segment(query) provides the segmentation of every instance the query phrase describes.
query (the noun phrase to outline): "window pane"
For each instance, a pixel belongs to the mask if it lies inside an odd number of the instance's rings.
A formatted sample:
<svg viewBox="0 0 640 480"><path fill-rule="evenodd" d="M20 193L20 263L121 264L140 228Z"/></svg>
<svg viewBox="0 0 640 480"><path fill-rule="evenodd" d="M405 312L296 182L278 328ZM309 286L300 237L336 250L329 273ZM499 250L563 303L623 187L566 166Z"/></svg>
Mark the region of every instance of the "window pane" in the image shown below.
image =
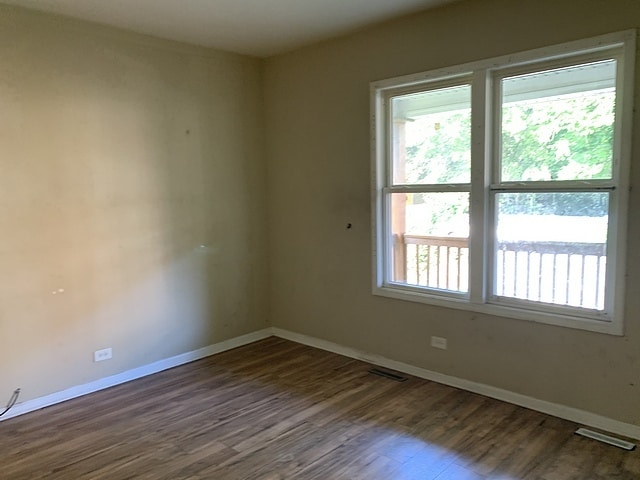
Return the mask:
<svg viewBox="0 0 640 480"><path fill-rule="evenodd" d="M392 130L393 143L392 176L394 184L431 184L468 183L470 179L470 85L463 85L394 97L391 101L392 117L393 121Z"/></svg>
<svg viewBox="0 0 640 480"><path fill-rule="evenodd" d="M587 193L497 193L497 231L495 249L495 294L504 297L516 298L539 302L603 310L605 284L609 194L600 192Z"/></svg>
<svg viewBox="0 0 640 480"><path fill-rule="evenodd" d="M468 242L469 220L469 193L431 193L405 194L393 193L391 197L392 266L391 281L456 292L468 292Z"/></svg>
<svg viewBox="0 0 640 480"><path fill-rule="evenodd" d="M616 63L614 59L594 63L505 78L502 81L501 181L530 181L608 179L612 177Z"/></svg>

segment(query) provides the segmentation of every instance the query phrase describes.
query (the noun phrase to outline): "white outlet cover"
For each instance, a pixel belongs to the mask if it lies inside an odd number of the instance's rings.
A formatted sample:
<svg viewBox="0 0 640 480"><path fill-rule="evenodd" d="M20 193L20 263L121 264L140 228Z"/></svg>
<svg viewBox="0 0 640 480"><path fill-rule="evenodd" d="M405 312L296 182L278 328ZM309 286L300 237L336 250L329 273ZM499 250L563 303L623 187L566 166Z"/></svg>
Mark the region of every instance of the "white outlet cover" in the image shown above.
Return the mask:
<svg viewBox="0 0 640 480"><path fill-rule="evenodd" d="M442 337L431 336L431 347L446 350L447 348L447 339Z"/></svg>
<svg viewBox="0 0 640 480"><path fill-rule="evenodd" d="M94 352L94 362L99 362L111 359L112 357L112 348L107 348L99 350L98 350Z"/></svg>

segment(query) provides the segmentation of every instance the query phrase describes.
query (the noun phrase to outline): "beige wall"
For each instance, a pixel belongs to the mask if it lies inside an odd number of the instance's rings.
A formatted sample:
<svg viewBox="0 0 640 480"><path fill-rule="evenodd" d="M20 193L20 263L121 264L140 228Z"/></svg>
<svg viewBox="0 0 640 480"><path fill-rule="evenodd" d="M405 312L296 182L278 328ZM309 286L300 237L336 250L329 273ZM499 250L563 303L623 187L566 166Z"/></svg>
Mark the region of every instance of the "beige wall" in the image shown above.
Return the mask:
<svg viewBox="0 0 640 480"><path fill-rule="evenodd" d="M266 327L267 320L265 218L265 180L261 60L184 46L72 21L0 6L0 402L17 387L23 387L21 402ZM114 360L93 364L93 350L113 347Z"/></svg>
<svg viewBox="0 0 640 480"><path fill-rule="evenodd" d="M371 352L431 370L600 414L640 426L640 222L636 221L640 205L640 191L634 190L631 195L627 300L626 305L626 337L617 337L371 296L369 81L433 69L640 26L640 4L635 0L481 0L470 0L422 14L412 16L346 37L267 60L265 74L269 178L270 286L272 325ZM634 119L632 185L640 185L640 115ZM430 349L430 335L448 337L448 351ZM636 85L640 85L640 71L636 72Z"/></svg>

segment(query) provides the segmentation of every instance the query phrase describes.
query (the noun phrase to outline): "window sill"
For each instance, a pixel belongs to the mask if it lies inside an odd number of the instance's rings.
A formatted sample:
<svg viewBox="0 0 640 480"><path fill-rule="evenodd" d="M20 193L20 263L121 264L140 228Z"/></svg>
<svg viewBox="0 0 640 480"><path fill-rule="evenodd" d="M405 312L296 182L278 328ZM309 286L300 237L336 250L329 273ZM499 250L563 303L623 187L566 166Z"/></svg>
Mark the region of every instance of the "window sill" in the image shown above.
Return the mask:
<svg viewBox="0 0 640 480"><path fill-rule="evenodd" d="M432 294L414 288L397 285L387 285L383 286L374 286L372 294L399 300L416 302L434 306L468 311L505 318L529 321L549 325L619 336L623 336L623 329L620 322L578 316L531 310L517 306L512 306L484 303L472 303L467 297Z"/></svg>

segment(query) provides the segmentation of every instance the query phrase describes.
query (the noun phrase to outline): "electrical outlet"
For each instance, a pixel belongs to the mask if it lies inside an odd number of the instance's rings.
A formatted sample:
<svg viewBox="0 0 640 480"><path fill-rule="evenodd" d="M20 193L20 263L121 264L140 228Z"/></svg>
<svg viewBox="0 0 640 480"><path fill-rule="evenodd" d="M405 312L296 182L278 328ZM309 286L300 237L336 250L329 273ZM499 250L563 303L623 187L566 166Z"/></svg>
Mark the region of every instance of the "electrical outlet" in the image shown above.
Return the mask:
<svg viewBox="0 0 640 480"><path fill-rule="evenodd" d="M94 352L94 362L99 362L111 359L112 357L112 348L107 348L99 350L98 350Z"/></svg>
<svg viewBox="0 0 640 480"><path fill-rule="evenodd" d="M447 348L447 339L442 337L431 336L431 347L446 350Z"/></svg>

